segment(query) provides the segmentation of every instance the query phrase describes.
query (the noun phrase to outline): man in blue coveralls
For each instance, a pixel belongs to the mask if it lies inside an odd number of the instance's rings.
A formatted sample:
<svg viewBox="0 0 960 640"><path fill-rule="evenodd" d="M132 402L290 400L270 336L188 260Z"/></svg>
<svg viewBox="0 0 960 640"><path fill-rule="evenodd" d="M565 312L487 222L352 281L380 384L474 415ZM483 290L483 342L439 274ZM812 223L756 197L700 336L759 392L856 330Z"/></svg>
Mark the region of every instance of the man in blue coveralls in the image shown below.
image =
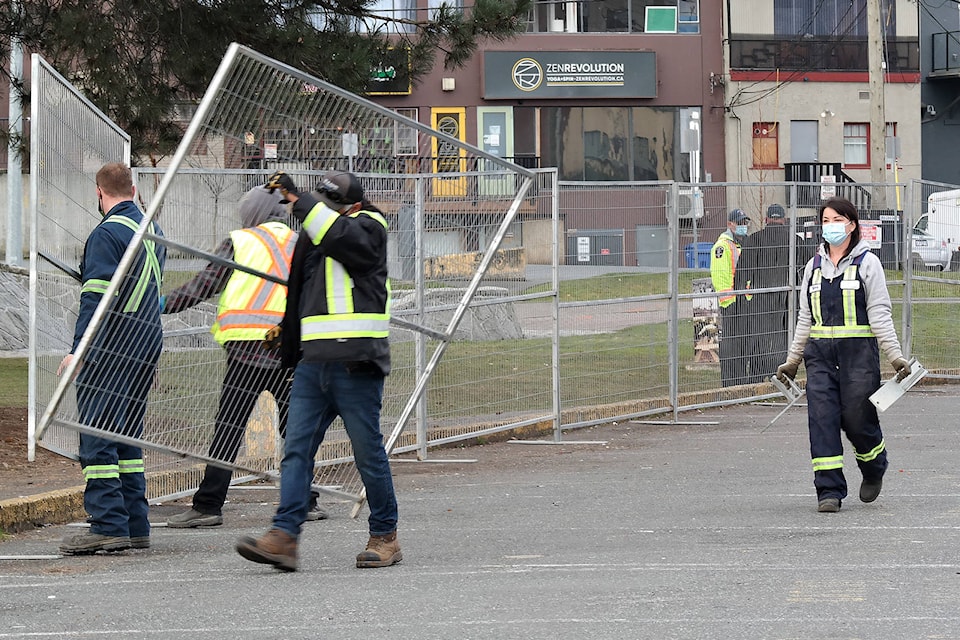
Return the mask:
<svg viewBox="0 0 960 640"><path fill-rule="evenodd" d="M162 348L159 295L166 248L150 240L145 240L78 366L76 389L80 423L103 432L136 438L142 435L146 401ZM72 555L150 547L150 539L143 459L141 448L81 431L79 454L85 481L84 506L89 516L90 532L64 538L59 552ZM58 375L70 364L93 316L144 216L133 200L135 192L130 168L121 163L108 163L96 173L96 189L102 220L86 240L80 271L81 283L80 304L71 353L62 360ZM159 236L163 233L151 222L150 233Z"/></svg>

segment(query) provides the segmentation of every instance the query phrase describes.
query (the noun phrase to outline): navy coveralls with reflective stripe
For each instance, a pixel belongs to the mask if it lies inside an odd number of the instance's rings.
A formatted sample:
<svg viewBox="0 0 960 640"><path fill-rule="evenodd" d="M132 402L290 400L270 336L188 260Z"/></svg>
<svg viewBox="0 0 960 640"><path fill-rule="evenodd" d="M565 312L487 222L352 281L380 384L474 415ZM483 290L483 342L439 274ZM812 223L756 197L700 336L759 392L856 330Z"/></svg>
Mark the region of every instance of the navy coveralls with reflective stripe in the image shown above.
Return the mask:
<svg viewBox="0 0 960 640"><path fill-rule="evenodd" d="M807 294L813 318L810 337L804 348L804 362L807 372L808 424L815 485L819 501L825 498L846 498L847 486L843 471L842 430L855 448L857 461L865 482L882 477L888 465L884 442L876 409L868 397L880 387L879 346L869 326L863 283L858 276L857 271L864 254L860 254L841 276L828 280L821 277L819 254L814 260L813 272Z"/></svg>
<svg viewBox="0 0 960 640"><path fill-rule="evenodd" d="M152 241L145 241L83 358L83 362L76 380L77 401L81 423L106 431L138 438L142 433L146 402L162 347L162 329L160 321L159 290L165 256L164 247ZM90 517L91 533L120 537L144 537L149 535L148 508L145 492L144 466L141 448L81 432L79 454L85 480L84 507ZM100 300L142 219L142 213L132 201L124 201L112 208L86 241L81 269L81 300L73 349L74 353ZM152 224L150 231L161 236L161 231Z"/></svg>

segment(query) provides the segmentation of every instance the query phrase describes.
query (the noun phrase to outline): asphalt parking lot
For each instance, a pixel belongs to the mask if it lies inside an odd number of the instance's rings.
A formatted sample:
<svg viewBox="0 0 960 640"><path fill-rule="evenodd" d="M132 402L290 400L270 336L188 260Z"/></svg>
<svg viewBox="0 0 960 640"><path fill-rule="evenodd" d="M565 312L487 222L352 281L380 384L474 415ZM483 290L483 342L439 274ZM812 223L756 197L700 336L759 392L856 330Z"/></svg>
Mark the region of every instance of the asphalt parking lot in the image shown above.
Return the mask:
<svg viewBox="0 0 960 640"><path fill-rule="evenodd" d="M7 538L0 546L0 638L458 638L879 639L960 638L960 490L956 460L960 447L956 415L960 386L916 387L881 417L891 462L882 495L874 504L861 504L856 498L860 478L851 452L844 459L851 493L838 514L817 514L807 442L805 409L795 408L761 434L780 407L754 404L682 414L680 424L619 423L565 434L565 443L540 445L501 443L442 451L444 463L394 462L401 516L402 563L390 568L357 570L352 561L366 540L365 511L354 521L346 505L332 505L332 519L304 525L299 572L287 574L243 560L232 548L239 535L259 535L269 524L277 494L272 488L231 490L224 526L198 530L168 530L161 523L187 503L154 506L152 549L88 557L58 557L58 539L76 531L77 525L53 526Z"/></svg>

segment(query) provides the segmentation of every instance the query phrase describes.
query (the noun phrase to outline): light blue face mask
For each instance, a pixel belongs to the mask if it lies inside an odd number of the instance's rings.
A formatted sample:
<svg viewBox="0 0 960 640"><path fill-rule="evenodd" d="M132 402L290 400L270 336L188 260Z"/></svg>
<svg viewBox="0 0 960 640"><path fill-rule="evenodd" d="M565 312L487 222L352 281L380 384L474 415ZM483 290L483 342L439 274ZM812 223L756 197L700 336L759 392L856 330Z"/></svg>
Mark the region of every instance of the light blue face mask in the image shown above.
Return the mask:
<svg viewBox="0 0 960 640"><path fill-rule="evenodd" d="M847 222L834 222L823 224L822 231L822 238L831 245L836 246L841 244L845 241L849 234L846 231Z"/></svg>
<svg viewBox="0 0 960 640"><path fill-rule="evenodd" d="M735 231L735 236L745 237L748 233L748 225L737 225Z"/></svg>

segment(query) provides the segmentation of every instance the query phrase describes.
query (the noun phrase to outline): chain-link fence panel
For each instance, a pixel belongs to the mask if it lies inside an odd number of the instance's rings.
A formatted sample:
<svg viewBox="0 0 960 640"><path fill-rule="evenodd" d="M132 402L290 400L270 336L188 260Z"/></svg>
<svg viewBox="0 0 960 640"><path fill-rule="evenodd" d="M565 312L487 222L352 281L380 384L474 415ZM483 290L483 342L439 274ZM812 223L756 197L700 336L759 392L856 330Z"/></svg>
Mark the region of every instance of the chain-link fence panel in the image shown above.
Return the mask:
<svg viewBox="0 0 960 640"><path fill-rule="evenodd" d="M560 213L564 228L558 325L560 362L559 383L564 429L608 421L608 416L635 417L672 408L670 399L672 359L671 318L675 313L672 274L676 271L675 228L667 223L675 190L669 183L561 182Z"/></svg>
<svg viewBox="0 0 960 640"><path fill-rule="evenodd" d="M915 357L928 369L931 377L955 379L960 375L960 340L955 329L956 306L960 298L960 188L954 185L914 180L909 186L904 222L905 230L902 255L909 256L904 265L906 280L904 299L910 302L903 307L903 323L908 329L906 352Z"/></svg>
<svg viewBox="0 0 960 640"><path fill-rule="evenodd" d="M515 315L528 260L552 261L553 235L540 239L542 230L554 227L555 173L524 170L322 81L239 46L231 46L166 172L137 171L146 216L106 293L110 296L140 268L135 257L160 246L167 252L163 292L192 284L203 270L241 269L221 252L225 236L240 227L243 196L277 169L284 169L299 186L312 187L330 170L356 171L368 199L379 208L390 225L389 266L393 280L392 375L388 378L381 418L388 451L418 450L425 457L426 446L550 418L553 407L551 377L526 375L539 368L537 361L552 353L524 340ZM142 436L101 428L63 410L62 396L51 401L57 412L52 423L235 470L239 474L263 474L278 467L279 409L264 396L245 433L233 434L231 446L219 446L217 424L232 369L207 333L216 316L214 288L165 323L163 350L148 400ZM341 497L358 501L363 495L346 432L338 421L328 431L317 460L316 488ZM400 173L370 172L384 167L370 159L381 151L385 130L409 142L390 168ZM98 337L116 321L118 310L105 302L95 315L80 347L99 348ZM199 466L181 462L175 471L186 481L168 487L172 495L195 486ZM119 354L142 341L142 333L122 333L110 346ZM313 135L336 130L339 144L305 144ZM280 277L247 269L267 281L281 283Z"/></svg>
<svg viewBox="0 0 960 640"><path fill-rule="evenodd" d="M96 173L106 162L130 162L130 138L126 134L38 55L32 55L31 95L30 254L29 324L28 441L31 460L35 451L37 426L59 383L57 371L62 359L72 348L80 293L79 268L86 237L102 218L97 210ZM79 443L76 432L53 424L39 444L52 451L77 459ZM72 393L62 399L62 415L76 415L76 399Z"/></svg>

